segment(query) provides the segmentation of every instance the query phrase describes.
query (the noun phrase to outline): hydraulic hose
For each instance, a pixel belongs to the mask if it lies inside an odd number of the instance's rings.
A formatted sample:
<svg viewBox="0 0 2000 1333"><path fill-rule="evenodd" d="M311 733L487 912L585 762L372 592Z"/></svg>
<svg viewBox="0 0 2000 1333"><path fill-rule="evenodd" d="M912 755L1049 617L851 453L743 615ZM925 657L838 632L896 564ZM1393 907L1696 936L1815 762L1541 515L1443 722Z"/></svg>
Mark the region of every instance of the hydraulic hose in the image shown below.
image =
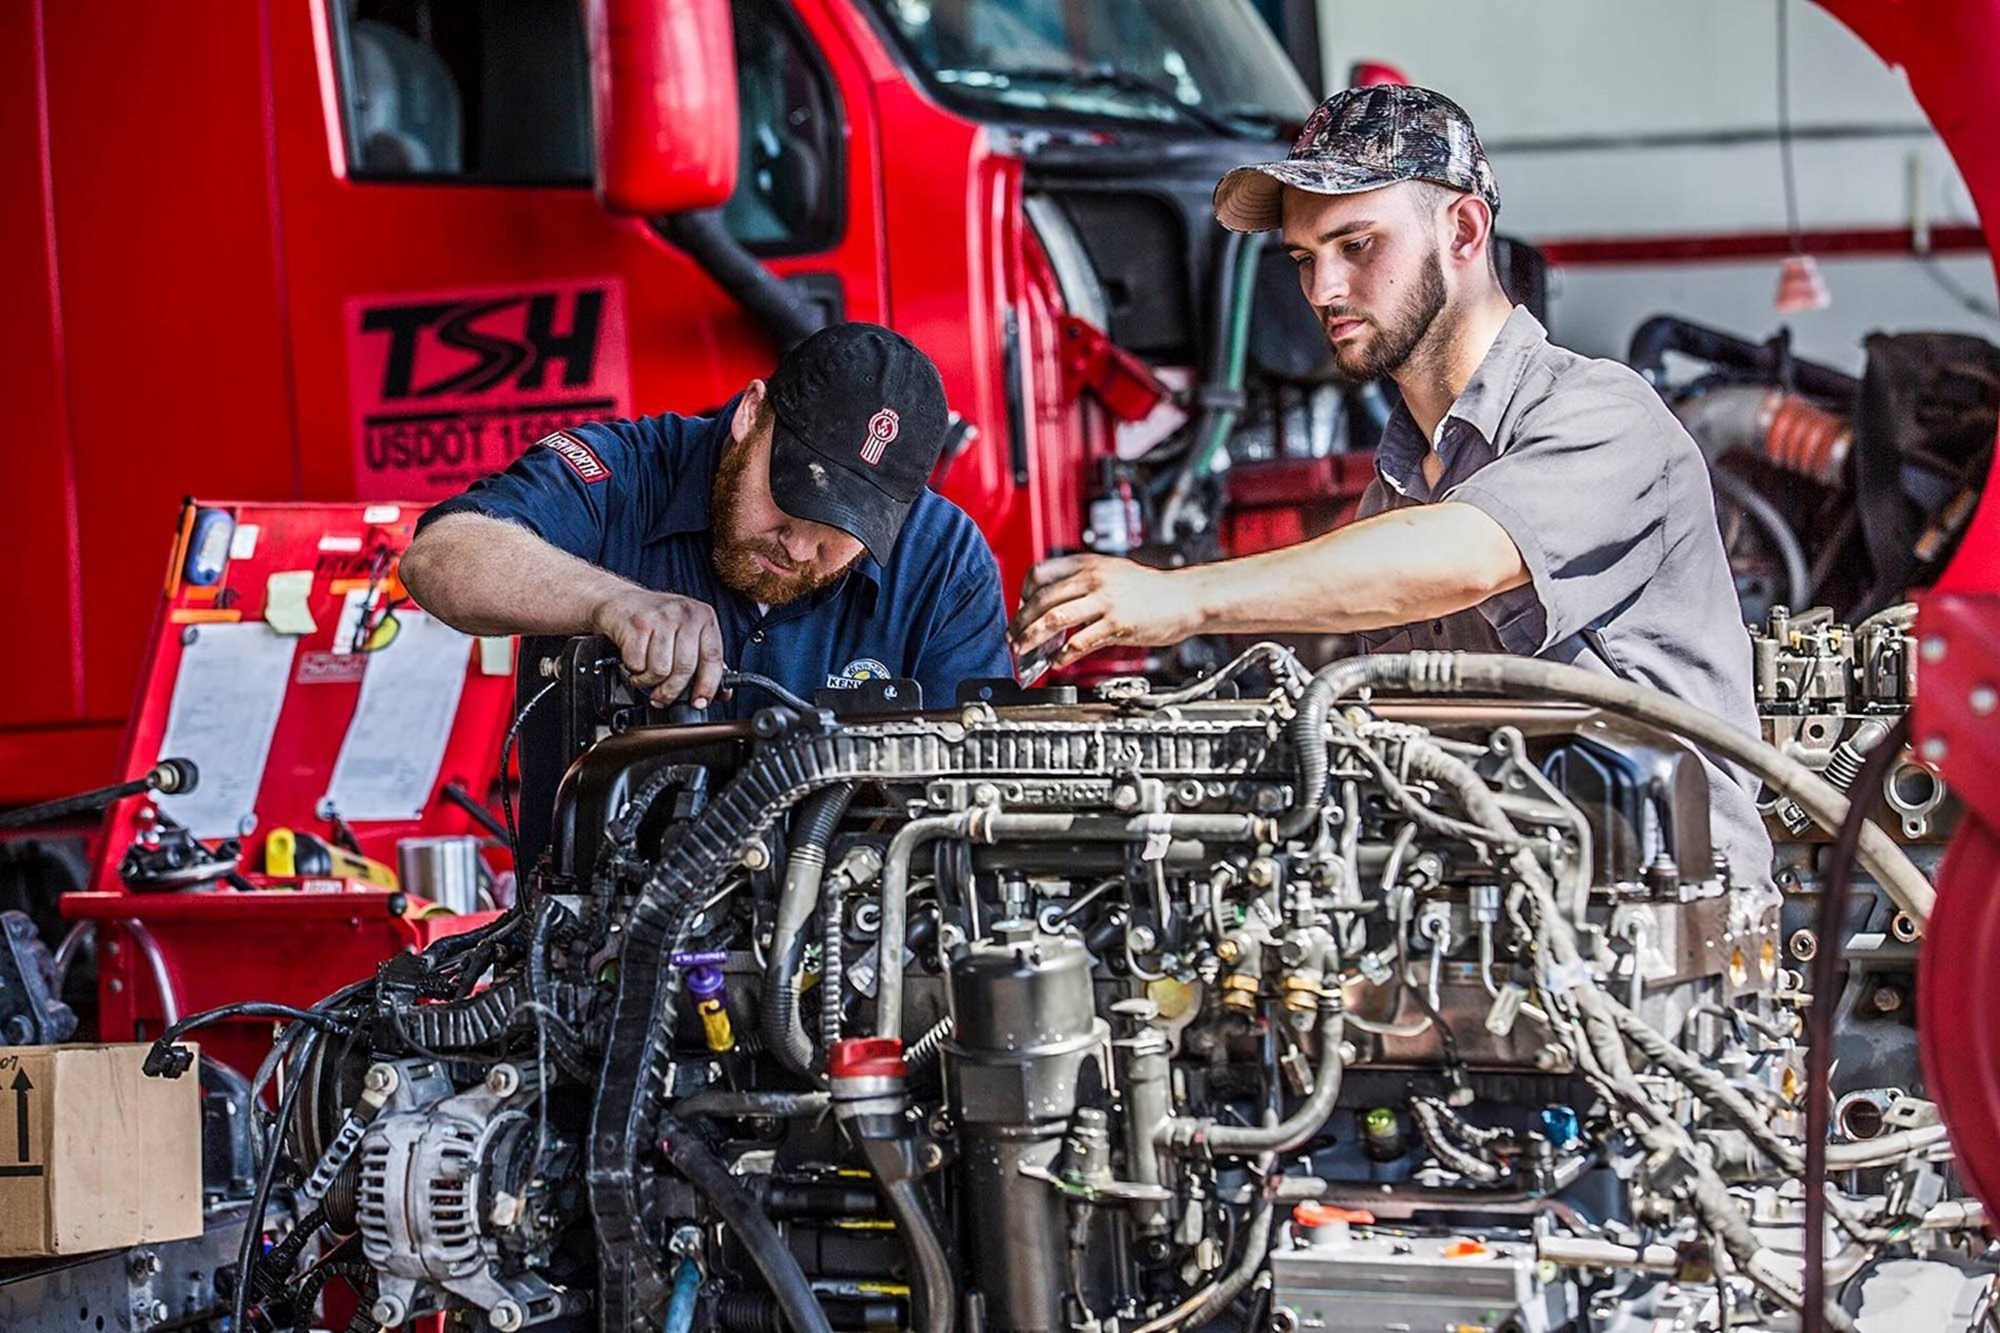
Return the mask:
<svg viewBox="0 0 2000 1333"><path fill-rule="evenodd" d="M1222 400L1204 413L1194 442L1175 477L1161 514L1161 533L1169 542L1176 536L1180 518L1194 490L1220 450L1225 447L1241 410L1239 404L1244 385L1250 322L1258 262L1268 238L1264 233L1231 234L1219 262L1223 269L1218 287L1225 300L1220 350L1220 384L1213 373L1203 389L1222 394Z"/></svg>
<svg viewBox="0 0 2000 1333"><path fill-rule="evenodd" d="M1549 698L1588 704L1671 731L1686 738L1717 759L1736 762L1794 801L1822 828L1836 833L1849 804L1843 795L1803 765L1716 716L1655 689L1542 659L1499 654L1418 653L1344 659L1319 671L1297 705L1302 714L1323 695L1328 705L1367 686L1430 695L1468 694ZM1859 858L1896 904L1921 927L1928 920L1935 897L1934 890L1894 841L1871 821L1861 825ZM1289 734L1300 747L1302 784L1309 754L1318 754L1318 771L1324 773L1325 734L1310 736L1296 725Z"/></svg>
<svg viewBox="0 0 2000 1333"><path fill-rule="evenodd" d="M1809 563L1799 539L1780 511L1750 484L1719 466L1710 468L1710 476L1715 491L1740 509L1761 528L1776 550L1784 569L1788 606L1805 606L1812 596Z"/></svg>
<svg viewBox="0 0 2000 1333"><path fill-rule="evenodd" d="M831 1328L796 1257L757 1202L690 1128L670 1117L662 1119L660 1148L671 1164L708 1200L738 1237L769 1288L794 1333L831 1333Z"/></svg>
<svg viewBox="0 0 2000 1333"><path fill-rule="evenodd" d="M922 1333L950 1333L955 1326L958 1297L958 1275L949 1259L921 1189L916 1179L881 1180L879 1184L912 1267L912 1328Z"/></svg>
<svg viewBox="0 0 2000 1333"><path fill-rule="evenodd" d="M794 1073L810 1074L814 1058L814 1046L802 1023L799 973L807 940L805 927L817 913L826 864L827 847L854 794L854 783L844 783L819 791L805 801L796 820L763 987L762 1028L770 1050Z"/></svg>
<svg viewBox="0 0 2000 1333"><path fill-rule="evenodd" d="M1290 1116L1275 1124L1258 1126L1223 1124L1207 1118L1169 1117L1154 1134L1161 1147L1177 1151L1200 1150L1215 1154L1287 1153L1303 1145L1323 1128L1338 1099L1344 1068L1339 1049L1344 1030L1343 1016L1324 1001L1321 1010L1321 1055L1311 1091Z"/></svg>

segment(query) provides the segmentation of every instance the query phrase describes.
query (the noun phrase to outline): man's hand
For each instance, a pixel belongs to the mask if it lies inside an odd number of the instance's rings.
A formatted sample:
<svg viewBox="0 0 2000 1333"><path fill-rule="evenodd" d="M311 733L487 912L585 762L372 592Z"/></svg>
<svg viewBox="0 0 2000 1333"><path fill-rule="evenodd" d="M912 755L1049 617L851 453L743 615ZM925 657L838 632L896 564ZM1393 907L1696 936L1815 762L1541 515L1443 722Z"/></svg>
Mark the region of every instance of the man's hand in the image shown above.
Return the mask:
<svg viewBox="0 0 2000 1333"><path fill-rule="evenodd" d="M1061 651L1051 659L1051 668L1062 668L1103 647L1120 644L1163 646L1180 642L1200 629L1200 612L1178 575L1126 560L1096 555L1075 555L1046 560L1030 571L1023 593L1023 602L1010 630L1010 639L1018 657L1067 631L1069 636Z"/></svg>
<svg viewBox="0 0 2000 1333"><path fill-rule="evenodd" d="M687 691L695 708L705 708L717 692L724 669L723 640L713 608L705 603L676 595L631 588L611 593L595 606L590 617L593 628L615 644L635 686L649 690L653 705L663 707L673 704Z"/></svg>

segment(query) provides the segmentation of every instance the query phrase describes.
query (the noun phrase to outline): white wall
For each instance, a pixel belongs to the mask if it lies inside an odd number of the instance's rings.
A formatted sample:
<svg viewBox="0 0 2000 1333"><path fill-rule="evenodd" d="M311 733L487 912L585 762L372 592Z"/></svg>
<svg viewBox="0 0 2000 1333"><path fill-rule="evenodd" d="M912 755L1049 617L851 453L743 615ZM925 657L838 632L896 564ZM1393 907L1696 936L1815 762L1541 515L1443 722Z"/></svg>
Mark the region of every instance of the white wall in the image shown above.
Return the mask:
<svg viewBox="0 0 2000 1333"><path fill-rule="evenodd" d="M1772 0L1319 0L1323 67L1337 85L1355 60L1387 60L1416 82L1448 92L1471 113L1493 160L1503 199L1502 229L1537 240L1779 231L1786 225L1776 126L1776 23ZM1932 226L1975 223L1968 192L1903 81L1836 20L1806 0L1789 2L1792 125L1807 136L1793 144L1801 222L1806 229L1908 228L1919 215ZM1775 330L1776 260L1643 267L1577 266L1555 274L1550 320L1557 339L1594 355L1619 355L1640 320L1666 310L1760 339ZM1858 370L1860 337L1875 329L1953 328L2000 340L2000 322L1970 311L1937 284L1940 276L1989 305L1996 297L1991 268L1982 255L1934 258L1929 273L1915 257L1820 258L1834 301L1828 310L1789 317L1800 353ZM1577 145L1578 140L1743 135L1747 142Z"/></svg>

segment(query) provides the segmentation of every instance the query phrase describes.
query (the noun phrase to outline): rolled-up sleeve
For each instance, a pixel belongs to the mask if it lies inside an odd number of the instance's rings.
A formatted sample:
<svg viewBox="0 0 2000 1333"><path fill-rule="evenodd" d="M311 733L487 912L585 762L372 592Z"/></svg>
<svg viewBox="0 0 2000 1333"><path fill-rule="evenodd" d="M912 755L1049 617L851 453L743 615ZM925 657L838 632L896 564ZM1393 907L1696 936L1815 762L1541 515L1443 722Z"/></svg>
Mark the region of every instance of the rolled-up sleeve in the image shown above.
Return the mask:
<svg viewBox="0 0 2000 1333"><path fill-rule="evenodd" d="M1618 384L1600 391L1554 394L1530 412L1500 456L1439 498L1479 508L1508 532L1532 580L1527 586L1487 599L1479 608L1508 652L1533 656L1582 631L1596 627L1629 602L1659 569L1665 554L1670 449L1654 414L1664 410Z"/></svg>

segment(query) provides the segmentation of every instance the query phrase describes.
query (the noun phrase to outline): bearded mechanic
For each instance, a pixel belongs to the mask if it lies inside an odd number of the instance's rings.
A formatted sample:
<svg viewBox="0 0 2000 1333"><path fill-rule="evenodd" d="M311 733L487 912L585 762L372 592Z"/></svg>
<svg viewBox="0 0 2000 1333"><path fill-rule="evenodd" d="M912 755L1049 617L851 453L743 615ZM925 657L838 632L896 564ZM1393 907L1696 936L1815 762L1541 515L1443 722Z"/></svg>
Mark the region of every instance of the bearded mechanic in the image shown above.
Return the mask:
<svg viewBox="0 0 2000 1333"><path fill-rule="evenodd" d="M1469 117L1450 99L1423 88L1383 85L1335 93L1309 117L1286 160L1231 170L1214 193L1217 220L1237 232L1278 229L1342 374L1357 382L1390 378L1402 397L1381 436L1373 479L1352 524L1288 549L1169 572L1093 555L1048 560L1031 572L1012 634L1017 655L1068 633L1052 664L1060 667L1108 644L1168 645L1199 633L1353 633L1370 651L1465 650L1541 656L1660 688L1756 733L1749 645L1716 523L1707 470L1698 449L1652 389L1628 367L1555 347L1538 321L1503 292L1491 253L1498 187ZM1728 856L1737 882L1768 883L1772 851L1744 773L1710 767L1713 846Z"/></svg>
<svg viewBox="0 0 2000 1333"><path fill-rule="evenodd" d="M915 679L931 702L950 703L960 680L1009 675L1004 609L994 558L970 517L926 486L943 444L948 419L941 379L931 360L904 337L878 325L847 322L815 332L712 417L660 416L576 426L538 441L508 468L429 510L401 563L401 578L417 603L466 634L548 636L523 644L519 690L524 701L542 685L534 666L565 637L596 632L615 644L632 679L661 707L680 700L736 718L777 701L749 683L722 697L725 664L771 678L799 696L886 676ZM521 863L532 867L546 843L557 784L567 762L551 708L532 712L522 725Z"/></svg>

